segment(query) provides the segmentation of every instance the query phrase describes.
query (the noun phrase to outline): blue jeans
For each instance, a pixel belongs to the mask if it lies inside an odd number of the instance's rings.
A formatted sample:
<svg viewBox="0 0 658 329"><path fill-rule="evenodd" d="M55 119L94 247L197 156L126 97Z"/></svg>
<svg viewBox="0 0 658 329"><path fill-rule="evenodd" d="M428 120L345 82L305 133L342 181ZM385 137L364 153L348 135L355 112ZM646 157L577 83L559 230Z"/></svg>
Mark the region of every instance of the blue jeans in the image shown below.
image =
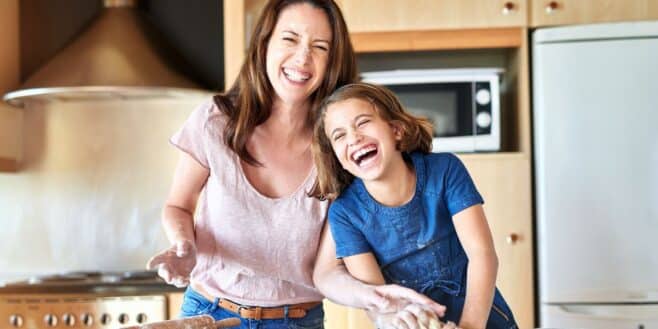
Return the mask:
<svg viewBox="0 0 658 329"><path fill-rule="evenodd" d="M324 329L324 312L321 304L309 310L303 318L298 318L264 319L258 320L242 318L237 314L219 307L217 301L212 302L208 300L203 296L195 291L189 286L184 295L180 316L187 317L205 314L212 316L215 320L219 320L236 317L241 319L240 329Z"/></svg>

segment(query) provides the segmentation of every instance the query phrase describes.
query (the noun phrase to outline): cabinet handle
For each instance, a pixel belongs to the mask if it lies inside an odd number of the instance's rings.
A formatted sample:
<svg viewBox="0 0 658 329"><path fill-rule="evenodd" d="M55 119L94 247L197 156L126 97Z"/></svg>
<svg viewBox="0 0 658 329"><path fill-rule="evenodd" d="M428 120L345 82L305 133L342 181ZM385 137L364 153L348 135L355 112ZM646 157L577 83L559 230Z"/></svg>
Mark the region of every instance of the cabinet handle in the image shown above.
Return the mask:
<svg viewBox="0 0 658 329"><path fill-rule="evenodd" d="M502 9L502 13L503 15L507 15L511 13L514 9L515 11L515 4L512 2L508 2L505 2Z"/></svg>
<svg viewBox="0 0 658 329"><path fill-rule="evenodd" d="M555 11L559 9L559 3L556 1L550 1L546 6L545 8L545 12L548 14L553 14Z"/></svg>
<svg viewBox="0 0 658 329"><path fill-rule="evenodd" d="M507 236L506 241L507 243L511 245L513 245L517 243L519 239L519 235L515 233L511 233Z"/></svg>

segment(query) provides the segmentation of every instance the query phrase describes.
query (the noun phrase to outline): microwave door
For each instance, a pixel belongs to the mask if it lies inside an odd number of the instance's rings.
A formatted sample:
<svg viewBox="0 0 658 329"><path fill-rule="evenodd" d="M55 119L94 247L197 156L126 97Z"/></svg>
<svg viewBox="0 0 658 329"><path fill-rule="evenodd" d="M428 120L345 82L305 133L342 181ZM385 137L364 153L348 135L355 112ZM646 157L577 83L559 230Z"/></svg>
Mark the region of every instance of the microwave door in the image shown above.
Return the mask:
<svg viewBox="0 0 658 329"><path fill-rule="evenodd" d="M442 151L459 152L471 152L475 150L474 132L474 117L472 101L472 83L431 83L396 85L387 86L396 94L405 108L410 112L415 115L427 118L432 122L434 129L433 151L438 152Z"/></svg>

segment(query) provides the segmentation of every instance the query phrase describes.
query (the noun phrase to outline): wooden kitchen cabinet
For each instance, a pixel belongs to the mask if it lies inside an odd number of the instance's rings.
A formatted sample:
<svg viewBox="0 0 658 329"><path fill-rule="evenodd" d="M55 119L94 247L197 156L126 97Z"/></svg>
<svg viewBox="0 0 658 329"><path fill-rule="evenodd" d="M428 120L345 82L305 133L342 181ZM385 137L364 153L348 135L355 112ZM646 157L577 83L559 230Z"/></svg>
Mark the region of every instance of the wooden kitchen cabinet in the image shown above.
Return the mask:
<svg viewBox="0 0 658 329"><path fill-rule="evenodd" d="M19 51L19 7L18 0L4 0L0 2L0 22L3 22L3 27L0 31L0 71L0 98L9 91L17 87L20 81ZM22 131L22 111L12 107L0 100L0 172L10 172L18 170L17 169L22 147L21 137Z"/></svg>
<svg viewBox="0 0 658 329"><path fill-rule="evenodd" d="M426 0L401 1L396 0L337 0L342 10L351 33L368 32L395 31L423 30L456 29L490 28L499 27L522 27L527 25L527 5L526 0Z"/></svg>
<svg viewBox="0 0 658 329"><path fill-rule="evenodd" d="M531 0L530 7L530 25L534 27L557 25L588 24L594 23L628 21L651 20L658 19L658 0Z"/></svg>
<svg viewBox="0 0 658 329"><path fill-rule="evenodd" d="M499 261L497 285L512 309L518 324L520 328L534 328L533 257L533 230L531 218L532 214L531 165L529 155L521 153L505 153L494 157L477 154L463 154L459 155L470 173L478 189L485 201L484 208L492 233L495 246Z"/></svg>

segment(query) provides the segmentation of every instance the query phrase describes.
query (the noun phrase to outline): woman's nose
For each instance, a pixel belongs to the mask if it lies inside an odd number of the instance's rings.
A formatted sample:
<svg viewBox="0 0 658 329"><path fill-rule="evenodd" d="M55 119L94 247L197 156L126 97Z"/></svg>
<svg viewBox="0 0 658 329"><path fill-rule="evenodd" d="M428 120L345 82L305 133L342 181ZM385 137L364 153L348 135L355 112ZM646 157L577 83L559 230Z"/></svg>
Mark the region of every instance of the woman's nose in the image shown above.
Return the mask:
<svg viewBox="0 0 658 329"><path fill-rule="evenodd" d="M308 60L310 53L310 49L308 46L304 45L300 45L296 51L295 54L295 59L297 63L302 64L303 64L309 61Z"/></svg>

